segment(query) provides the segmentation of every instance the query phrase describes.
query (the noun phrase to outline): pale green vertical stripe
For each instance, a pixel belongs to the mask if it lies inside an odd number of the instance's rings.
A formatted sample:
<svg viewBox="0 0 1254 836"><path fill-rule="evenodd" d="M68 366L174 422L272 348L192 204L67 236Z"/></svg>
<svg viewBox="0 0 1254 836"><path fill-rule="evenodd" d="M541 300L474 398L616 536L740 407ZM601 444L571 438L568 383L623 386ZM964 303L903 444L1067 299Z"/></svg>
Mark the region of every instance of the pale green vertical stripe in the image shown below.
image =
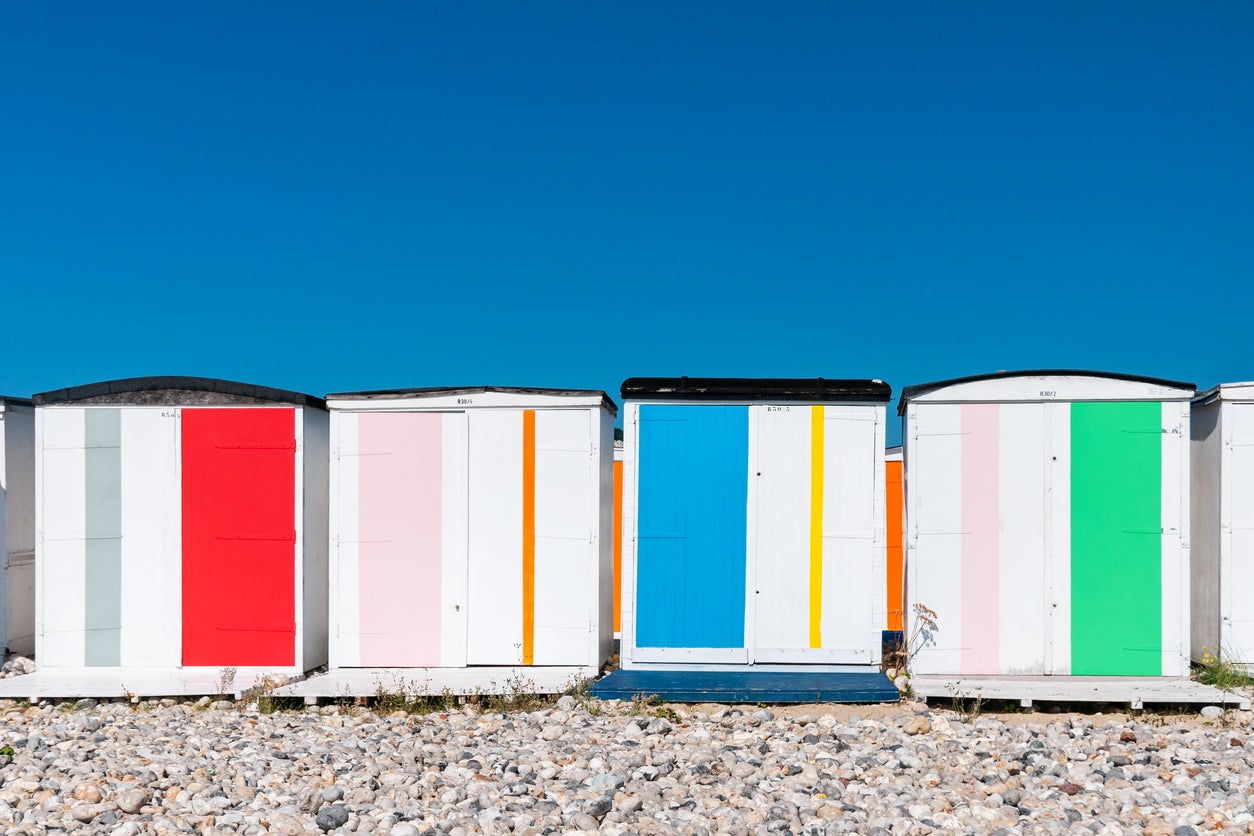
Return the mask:
<svg viewBox="0 0 1254 836"><path fill-rule="evenodd" d="M85 665L90 666L120 666L121 621L121 409L86 409L85 423L86 547L85 583Z"/></svg>
<svg viewBox="0 0 1254 836"><path fill-rule="evenodd" d="M1072 675L1162 675L1162 578L1161 574L1162 408L1159 402L1072 403L1071 412L1071 567Z"/></svg>

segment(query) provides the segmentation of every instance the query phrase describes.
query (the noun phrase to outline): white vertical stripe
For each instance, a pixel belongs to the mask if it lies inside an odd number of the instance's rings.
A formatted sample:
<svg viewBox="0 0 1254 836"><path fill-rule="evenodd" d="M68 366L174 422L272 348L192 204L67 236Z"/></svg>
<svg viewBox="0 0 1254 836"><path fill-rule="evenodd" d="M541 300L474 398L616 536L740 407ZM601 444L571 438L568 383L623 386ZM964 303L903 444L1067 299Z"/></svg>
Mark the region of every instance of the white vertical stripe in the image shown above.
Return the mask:
<svg viewBox="0 0 1254 836"><path fill-rule="evenodd" d="M305 637L304 606L308 588L305 582L305 501L304 416L303 407L292 408L293 429L295 445L294 458L294 476L291 488L293 492L293 520L295 539L289 558L293 563L293 616L295 627L293 642L293 659L297 670L304 670L309 666L305 665L304 641Z"/></svg>
<svg viewBox="0 0 1254 836"><path fill-rule="evenodd" d="M1166 676L1181 676L1187 674L1190 653L1189 638L1189 619L1190 583L1188 572L1188 528L1189 478L1188 474L1189 426L1189 403L1165 402L1161 406L1162 425L1161 470L1161 518L1162 530L1161 563L1162 595L1162 674Z"/></svg>
<svg viewBox="0 0 1254 836"><path fill-rule="evenodd" d="M639 404L627 403L624 407L623 420L624 434L622 451L621 508L622 521L620 553L621 557L620 626L620 658L624 668L632 667L635 662L635 617L637 550L637 523L638 426Z"/></svg>
<svg viewBox="0 0 1254 836"><path fill-rule="evenodd" d="M598 565L594 532L597 522L587 497L596 491L599 474L594 457L588 409L536 409L535 424L535 539L534 665L595 665L598 660L588 658L588 637L598 599L596 582Z"/></svg>
<svg viewBox="0 0 1254 836"><path fill-rule="evenodd" d="M331 582L329 604L333 617L330 639L330 663L332 667L355 667L360 665L359 488L360 443L358 413L334 410L330 416L332 443L330 470Z"/></svg>
<svg viewBox="0 0 1254 836"><path fill-rule="evenodd" d="M181 576L181 507L179 411L169 407L133 407L121 409L121 604L120 660L123 667L179 667L182 662L181 626L182 581Z"/></svg>
<svg viewBox="0 0 1254 836"><path fill-rule="evenodd" d="M1048 475L1047 521L1049 542L1047 548L1050 556L1048 566L1049 588L1052 600L1047 615L1050 624L1051 646L1051 669L1047 673L1069 675L1071 671L1071 454L1070 403L1051 403L1044 405L1048 411L1046 419L1048 450L1047 463L1053 466Z"/></svg>
<svg viewBox="0 0 1254 836"><path fill-rule="evenodd" d="M877 544L883 565L883 538L876 539L876 530L883 531L883 516L876 522L876 482L883 479L883 462L877 459L875 411L883 407L828 405L824 411L824 441L822 529L823 565L821 634L823 648L840 649L851 653L841 662L870 662L872 649L878 650L881 640L879 627L884 621L875 619L875 612L883 609L885 600L884 575L880 572L880 583L875 584ZM803 530L809 535L808 518Z"/></svg>
<svg viewBox="0 0 1254 836"><path fill-rule="evenodd" d="M468 418L466 412L444 414L442 420L442 491L441 622L441 665L448 667L459 667L467 664L468 565L469 508L468 489Z"/></svg>
<svg viewBox="0 0 1254 836"><path fill-rule="evenodd" d="M961 588L962 523L961 490L961 406L946 404L909 404L905 457L909 483L907 490L909 535L907 546L907 561L910 573L907 618L908 636L913 634L917 620L914 605L923 605L935 611L938 625L933 644L919 648L912 664L912 672L922 674L952 674L961 672L962 633Z"/></svg>
<svg viewBox="0 0 1254 836"><path fill-rule="evenodd" d="M798 652L809 648L811 453L811 409L809 405L776 406L752 405L748 407L749 432L754 453L747 479L755 491L748 501L753 532L750 542L754 581L748 585L746 600L754 622L747 647L760 651L791 649Z"/></svg>
<svg viewBox="0 0 1254 836"><path fill-rule="evenodd" d="M469 414L469 478L470 482L468 584L468 664L521 664L522 653L522 409L477 411Z"/></svg>
<svg viewBox="0 0 1254 836"><path fill-rule="evenodd" d="M86 474L84 448L85 409L64 407L39 409L40 451L38 464L40 524L37 561L37 658L40 668L83 666L85 651L85 514Z"/></svg>
<svg viewBox="0 0 1254 836"><path fill-rule="evenodd" d="M876 417L874 439L874 471L872 485L874 500L874 523L875 527L871 581L871 593L874 597L872 604L872 623L868 625L872 664L879 664L882 660L882 631L887 625L887 543L886 510L887 506L885 454L886 446L886 408L878 405L874 407Z"/></svg>
<svg viewBox="0 0 1254 836"><path fill-rule="evenodd" d="M1002 404L999 408L999 459L998 464L1000 533L998 547L999 605L999 673L1011 675L1044 674L1047 639L1047 602L1045 538L1047 472L1053 464L1045 447L1044 417L1053 404Z"/></svg>

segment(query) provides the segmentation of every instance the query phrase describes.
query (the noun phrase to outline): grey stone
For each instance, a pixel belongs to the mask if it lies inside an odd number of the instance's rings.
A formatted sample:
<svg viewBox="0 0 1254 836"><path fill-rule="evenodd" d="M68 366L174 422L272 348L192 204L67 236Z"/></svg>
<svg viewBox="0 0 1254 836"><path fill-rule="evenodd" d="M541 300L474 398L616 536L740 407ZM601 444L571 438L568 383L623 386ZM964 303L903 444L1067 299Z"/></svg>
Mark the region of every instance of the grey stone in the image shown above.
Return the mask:
<svg viewBox="0 0 1254 836"><path fill-rule="evenodd" d="M1218 717L1223 715L1224 711L1223 709L1217 706L1204 706L1200 712L1202 716L1211 717ZM1179 833L1179 829L1177 829L1177 833Z"/></svg>
<svg viewBox="0 0 1254 836"><path fill-rule="evenodd" d="M599 824L602 819L613 809L613 800L609 797L601 797L585 801L580 807L580 813L584 815L592 817Z"/></svg>
<svg viewBox="0 0 1254 836"><path fill-rule="evenodd" d="M324 802L333 803L342 800L344 796L344 791L337 786L333 786L326 789L321 793L321 797Z"/></svg>
<svg viewBox="0 0 1254 836"><path fill-rule="evenodd" d="M315 823L322 831L327 832L344 826L349 822L350 812L347 807L338 804L322 809L316 816Z"/></svg>
<svg viewBox="0 0 1254 836"><path fill-rule="evenodd" d="M612 773L603 773L595 776L588 781L588 784L591 788L599 790L614 790L620 788L626 783L622 776Z"/></svg>

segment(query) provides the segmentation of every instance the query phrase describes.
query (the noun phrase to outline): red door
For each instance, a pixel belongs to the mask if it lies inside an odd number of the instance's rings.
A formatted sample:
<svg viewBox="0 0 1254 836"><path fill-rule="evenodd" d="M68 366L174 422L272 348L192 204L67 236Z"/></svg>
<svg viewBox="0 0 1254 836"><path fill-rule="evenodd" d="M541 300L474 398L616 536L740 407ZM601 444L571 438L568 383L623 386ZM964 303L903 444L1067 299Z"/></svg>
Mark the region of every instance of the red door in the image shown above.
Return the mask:
<svg viewBox="0 0 1254 836"><path fill-rule="evenodd" d="M295 664L295 409L284 408L185 408L182 413L182 664L189 666L287 666Z"/></svg>

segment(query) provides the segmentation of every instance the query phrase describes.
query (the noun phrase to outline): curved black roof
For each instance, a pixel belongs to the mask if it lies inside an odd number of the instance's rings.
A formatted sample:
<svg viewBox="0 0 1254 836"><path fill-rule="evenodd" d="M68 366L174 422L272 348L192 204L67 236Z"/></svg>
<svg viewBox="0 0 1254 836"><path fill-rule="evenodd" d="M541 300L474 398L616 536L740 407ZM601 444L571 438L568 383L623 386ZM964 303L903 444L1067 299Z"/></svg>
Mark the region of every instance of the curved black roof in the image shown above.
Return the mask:
<svg viewBox="0 0 1254 836"><path fill-rule="evenodd" d="M31 399L18 397L0 395L0 403L4 403L5 405L24 406L28 407L33 405L33 401Z"/></svg>
<svg viewBox="0 0 1254 836"><path fill-rule="evenodd" d="M798 401L809 402L835 400L886 403L891 399L891 387L882 381L870 379L780 378L756 378L639 377L626 379L621 386L622 399L744 401Z"/></svg>
<svg viewBox="0 0 1254 836"><path fill-rule="evenodd" d="M597 397L601 399L603 408L608 409L611 414L617 415L617 406L604 390L586 390L536 387L482 386L465 386L463 387L423 387L332 393L326 395L327 400L350 400L395 399L410 397L435 397L453 395L467 395L494 392L513 394L585 397Z"/></svg>
<svg viewBox="0 0 1254 836"><path fill-rule="evenodd" d="M1034 370L1006 371L955 378L907 386L902 389L898 406L898 415L904 414L907 402L922 395L941 389L956 385L989 380L1026 377L1061 376L1078 377L1092 377L1143 383L1179 389L1196 390L1196 384L1144 376L1119 373L1087 370Z"/></svg>
<svg viewBox="0 0 1254 836"><path fill-rule="evenodd" d="M281 403L325 409L325 401L311 395L232 381L210 378L175 376L152 376L105 381L36 394L33 399L35 405L73 404L132 404L219 405Z"/></svg>

